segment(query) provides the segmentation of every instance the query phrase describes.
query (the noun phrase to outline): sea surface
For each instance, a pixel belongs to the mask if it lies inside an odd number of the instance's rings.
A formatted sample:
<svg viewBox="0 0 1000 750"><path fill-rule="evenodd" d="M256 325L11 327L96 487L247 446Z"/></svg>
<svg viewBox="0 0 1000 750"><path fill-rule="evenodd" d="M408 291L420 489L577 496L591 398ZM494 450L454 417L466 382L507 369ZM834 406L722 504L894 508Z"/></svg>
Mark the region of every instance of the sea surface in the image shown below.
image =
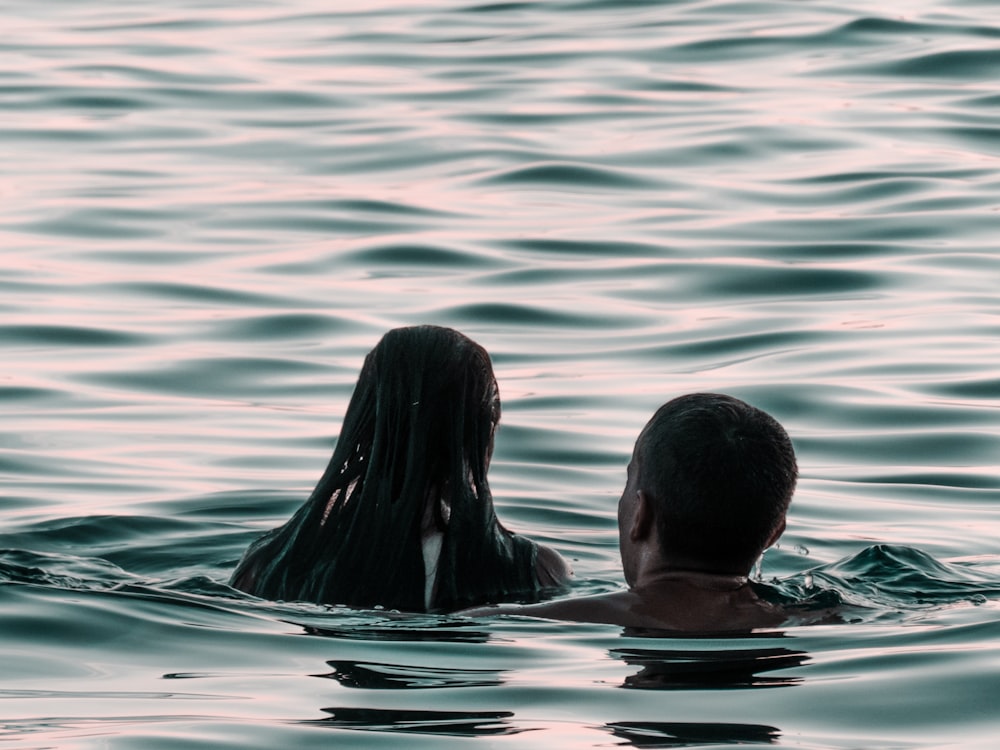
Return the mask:
<svg viewBox="0 0 1000 750"><path fill-rule="evenodd" d="M993 0L657 0L376 0L354 4L305 0L1 0L0 22L0 744L5 748L657 748L756 745L802 748L991 748L1000 736L1000 296L1000 6ZM621 589L614 510L635 436L659 404L685 391L729 392L774 414L794 438L802 475L784 539L762 559L760 583L783 595L853 607L849 622L757 632L751 637L640 637L613 627L515 618L404 615L257 601L226 586L241 551L303 502L327 462L364 355L390 327L420 323L456 326L492 353L505 409L490 477L500 517L509 527L556 547L576 568L573 596Z"/></svg>

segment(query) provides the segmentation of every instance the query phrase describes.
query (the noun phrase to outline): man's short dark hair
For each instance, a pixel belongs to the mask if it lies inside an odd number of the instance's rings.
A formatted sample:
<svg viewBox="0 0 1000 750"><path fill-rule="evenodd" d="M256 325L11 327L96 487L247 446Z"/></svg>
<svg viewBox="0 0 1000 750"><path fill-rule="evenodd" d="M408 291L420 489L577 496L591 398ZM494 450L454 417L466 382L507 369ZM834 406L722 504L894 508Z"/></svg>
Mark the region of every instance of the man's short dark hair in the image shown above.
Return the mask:
<svg viewBox="0 0 1000 750"><path fill-rule="evenodd" d="M653 497L658 532L664 554L670 558L694 561L706 571L723 573L746 572L752 566L784 519L798 477L793 445L783 427L767 413L731 396L698 392L673 399L659 409L643 431L638 448L640 488Z"/></svg>

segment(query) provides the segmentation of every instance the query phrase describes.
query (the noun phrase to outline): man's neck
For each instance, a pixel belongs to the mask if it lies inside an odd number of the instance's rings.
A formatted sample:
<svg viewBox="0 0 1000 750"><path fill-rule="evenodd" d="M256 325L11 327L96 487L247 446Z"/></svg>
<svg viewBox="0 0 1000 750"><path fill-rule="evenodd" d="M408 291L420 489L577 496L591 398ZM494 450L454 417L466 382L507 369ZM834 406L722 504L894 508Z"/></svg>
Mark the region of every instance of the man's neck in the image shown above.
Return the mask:
<svg viewBox="0 0 1000 750"><path fill-rule="evenodd" d="M636 591L649 591L669 587L684 586L709 592L725 592L737 590L747 585L749 579L746 574L724 573L716 573L680 568L666 567L656 571L652 571L639 577L632 589Z"/></svg>

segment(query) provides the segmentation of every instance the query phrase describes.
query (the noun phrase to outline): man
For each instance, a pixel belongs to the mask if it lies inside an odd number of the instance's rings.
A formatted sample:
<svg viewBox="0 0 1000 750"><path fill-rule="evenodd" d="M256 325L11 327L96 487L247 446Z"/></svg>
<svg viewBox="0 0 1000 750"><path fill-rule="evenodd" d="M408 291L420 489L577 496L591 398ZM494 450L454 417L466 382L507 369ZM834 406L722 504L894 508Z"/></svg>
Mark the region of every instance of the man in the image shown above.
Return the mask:
<svg viewBox="0 0 1000 750"><path fill-rule="evenodd" d="M639 435L628 469L628 480L618 506L620 548L627 591L519 607L481 608L466 614L513 614L664 630L712 632L742 631L781 624L787 618L780 608L758 598L747 578L761 553L781 536L798 474L793 447L785 430L769 415L735 398L718 394L689 394L663 404Z"/></svg>

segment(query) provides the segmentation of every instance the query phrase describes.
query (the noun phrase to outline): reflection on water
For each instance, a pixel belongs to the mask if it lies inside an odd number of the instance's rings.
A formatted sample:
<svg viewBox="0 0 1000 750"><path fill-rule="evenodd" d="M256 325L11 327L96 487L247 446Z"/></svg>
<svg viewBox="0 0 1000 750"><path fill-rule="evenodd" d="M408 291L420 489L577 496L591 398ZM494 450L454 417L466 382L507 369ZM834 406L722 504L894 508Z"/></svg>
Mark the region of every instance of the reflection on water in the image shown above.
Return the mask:
<svg viewBox="0 0 1000 750"><path fill-rule="evenodd" d="M722 745L775 744L781 736L778 729L770 726L749 724L664 722L642 721L644 722L614 722L606 725L615 737L625 740L625 744L645 748L665 748L707 745Z"/></svg>
<svg viewBox="0 0 1000 750"><path fill-rule="evenodd" d="M628 665L641 667L640 671L626 678L622 686L628 688L654 690L709 690L751 688L785 687L799 684L803 678L794 675L760 676L761 674L800 666L809 661L809 655L804 652L785 648L763 648L708 651L693 650L617 649L609 651L610 655L623 661Z"/></svg>
<svg viewBox="0 0 1000 750"><path fill-rule="evenodd" d="M510 721L515 714L508 711L449 711L354 708L322 708L323 712L331 715L327 718L316 720L310 723L333 728L371 731L425 734L466 737L509 735L529 730L515 727Z"/></svg>
<svg viewBox="0 0 1000 750"><path fill-rule="evenodd" d="M466 669L358 662L342 660L332 660L327 662L332 669L330 673L315 676L334 680L346 687L369 689L417 689L496 686L502 684L502 670Z"/></svg>
<svg viewBox="0 0 1000 750"><path fill-rule="evenodd" d="M513 735L557 727L536 725L531 721L517 722L512 711L439 711L331 707L321 709L328 717L302 723L329 728L377 732L432 735L458 737L481 737ZM718 722L617 721L594 727L610 733L621 742L615 744L644 748L665 748L710 745L774 744L782 737L779 729L766 725ZM549 732L547 739L539 738L542 743L552 742Z"/></svg>
<svg viewBox="0 0 1000 750"><path fill-rule="evenodd" d="M481 630L453 628L444 623L436 625L428 623L406 623L405 617L398 624L382 626L360 626L354 625L341 627L293 624L302 629L304 635L349 640L415 642L485 643L490 640L490 633Z"/></svg>

